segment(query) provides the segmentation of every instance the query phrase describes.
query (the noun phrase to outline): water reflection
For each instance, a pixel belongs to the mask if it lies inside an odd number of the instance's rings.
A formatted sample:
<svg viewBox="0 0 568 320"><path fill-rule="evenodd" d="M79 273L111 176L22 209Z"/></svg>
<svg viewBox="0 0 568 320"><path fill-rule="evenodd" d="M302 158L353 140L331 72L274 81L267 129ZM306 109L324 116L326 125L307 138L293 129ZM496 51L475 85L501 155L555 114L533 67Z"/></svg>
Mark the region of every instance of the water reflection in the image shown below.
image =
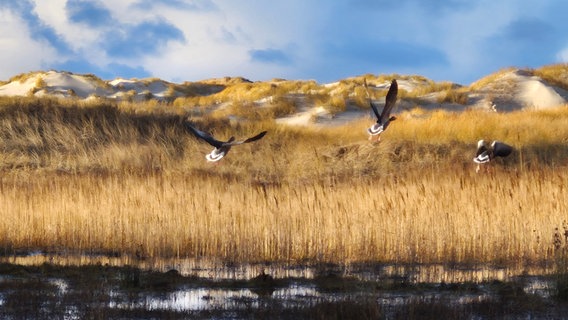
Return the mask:
<svg viewBox="0 0 568 320"><path fill-rule="evenodd" d="M531 276L529 277L519 277L516 281L523 283L523 291L528 294L536 295L547 299L552 297L552 293L556 290L556 284L552 279L535 276Z"/></svg>
<svg viewBox="0 0 568 320"><path fill-rule="evenodd" d="M500 296L493 288L481 286L479 291L472 292L464 291L425 290L417 291L397 291L381 290L372 292L342 293L320 292L315 286L309 285L295 284L289 287L276 290L269 296L260 296L249 289L227 289L187 288L163 295L152 295L140 297L137 301L123 302L111 302L110 308L132 309L143 308L149 310L200 311L207 310L227 311L234 310L261 310L265 304L272 305L276 304L282 309L299 308L304 308L324 302L330 302L351 301L355 298L360 299L372 299L384 309L393 309L421 301L437 301L452 306L458 305L477 304L498 300ZM526 294L535 294L544 298L550 298L550 293L553 286L551 282L536 278L533 278L524 285L523 289ZM113 297L118 298L121 293L115 292Z"/></svg>
<svg viewBox="0 0 568 320"><path fill-rule="evenodd" d="M139 261L126 257L117 256L111 257L100 255L58 256L35 253L33 255L1 258L2 262L24 265L40 265L47 262L51 265L69 266L95 264L114 266L130 265L137 268L94 268L91 283L82 281L81 269L75 269L70 276L61 268L45 268L54 271L42 280L48 286L38 286L36 290L44 290L37 298L43 304L43 299L52 298L55 311L64 300L67 318L81 318L89 304L121 312L160 311L194 315L203 312L217 312L222 315L270 310L298 312L328 304L352 304L361 300L377 309L387 318L406 308L410 309L424 304L450 308L472 305L465 310L475 310L475 306L494 305L516 305L503 303L507 299L520 299L518 303L526 302L523 294L545 299L542 305L554 304L555 281L549 275L555 271L551 266L523 266L497 267L486 266L402 265L359 264L347 265L312 265L294 266L270 264L230 264L204 259L177 259L150 261ZM27 277L27 271L10 276L0 276L0 308L9 303L11 307L21 299L12 288L20 288L16 285L1 285L16 280L25 286L36 281L37 274ZM93 289L98 290L98 299L90 302L83 300L90 296ZM163 271L159 274L144 271ZM179 271L165 273L172 268Z"/></svg>
<svg viewBox="0 0 568 320"><path fill-rule="evenodd" d="M162 259L151 259L141 260L125 255L117 256L74 254L58 255L33 252L33 254L7 257L0 257L0 262L4 262L21 265L39 265L46 263L64 266L100 265L117 266L131 266L145 270L151 270L163 272L170 270L177 270L181 275L220 280L249 280L265 272L274 278L296 278L313 279L320 274L331 273L343 277L351 277L363 281L373 281L396 280L414 283L457 283L472 282L477 283L496 280L501 281L508 281L520 276L540 276L554 274L556 268L552 265L511 265L504 267L498 267L487 265L465 266L457 265L431 264L401 265L369 264L338 265L312 264L299 265L255 263L227 263L223 261L206 258Z"/></svg>
<svg viewBox="0 0 568 320"><path fill-rule="evenodd" d="M111 307L124 308L139 308L143 307L152 310L198 311L205 310L227 310L250 309L257 309L261 307L264 299L269 298L271 303L278 302L284 307L288 308L300 305L305 305L309 300L316 301L321 301L323 297L327 300L334 300L338 298L331 295L324 297L315 289L308 286L301 286L295 285L290 287L277 290L269 297L264 297L254 293L249 289L235 289L237 290L225 289L191 288L179 290L166 295L150 296L142 297L139 301L127 303L111 303ZM120 293L114 293L115 297Z"/></svg>

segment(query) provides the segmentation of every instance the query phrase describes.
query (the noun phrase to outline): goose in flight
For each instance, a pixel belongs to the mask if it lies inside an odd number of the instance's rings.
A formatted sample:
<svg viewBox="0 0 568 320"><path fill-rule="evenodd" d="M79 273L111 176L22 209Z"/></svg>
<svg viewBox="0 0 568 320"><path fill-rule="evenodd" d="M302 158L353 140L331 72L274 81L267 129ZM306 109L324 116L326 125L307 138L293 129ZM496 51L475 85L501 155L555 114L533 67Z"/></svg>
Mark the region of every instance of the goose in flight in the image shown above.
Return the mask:
<svg viewBox="0 0 568 320"><path fill-rule="evenodd" d="M216 148L212 152L206 155L206 159L210 162L215 162L221 160L230 150L233 146L246 143L252 142L261 139L268 131L264 131L254 136L242 141L235 141L235 137L231 137L228 141L221 141L217 140L209 134L203 131L197 129L191 126L188 126L191 132L197 137L205 141L211 145Z"/></svg>
<svg viewBox="0 0 568 320"><path fill-rule="evenodd" d="M513 149L513 147L509 145L502 142L496 140L492 142L490 146L487 146L487 143L483 140L479 140L477 144L477 150L476 155L473 159L474 162L478 164L476 171L477 173L479 170L479 165L487 163L491 161L497 157L506 157L510 155Z"/></svg>
<svg viewBox="0 0 568 320"><path fill-rule="evenodd" d="M374 137L378 136L378 141L380 141L380 134L386 130L391 121L397 120L395 116L389 116L392 110L396 103L398 90L398 85L396 80L394 78L392 81L385 99L385 104L381 113L379 113L377 107L373 103L370 98L367 83L365 78L364 81L364 85L366 90L370 105L377 119L376 123L371 126L367 131L370 136L369 138L371 141Z"/></svg>

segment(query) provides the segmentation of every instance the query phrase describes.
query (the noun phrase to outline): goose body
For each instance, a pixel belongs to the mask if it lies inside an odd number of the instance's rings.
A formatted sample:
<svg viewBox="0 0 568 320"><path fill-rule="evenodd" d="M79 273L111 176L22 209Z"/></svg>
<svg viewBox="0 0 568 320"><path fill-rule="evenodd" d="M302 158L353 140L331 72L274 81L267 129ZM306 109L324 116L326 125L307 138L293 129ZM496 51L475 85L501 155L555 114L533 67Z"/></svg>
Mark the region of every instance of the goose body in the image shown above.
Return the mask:
<svg viewBox="0 0 568 320"><path fill-rule="evenodd" d="M371 108L377 119L376 123L371 126L367 131L371 138L379 135L386 130L389 125L392 121L396 120L396 116L389 116L392 110L396 103L398 90L398 86L397 81L393 79L389 88L387 95L385 99L385 104L381 113L380 114L378 110L374 103L371 101L367 86L366 79L364 82L365 87L367 91L367 96L369 97L369 101Z"/></svg>
<svg viewBox="0 0 568 320"><path fill-rule="evenodd" d="M476 172L479 172L481 165L488 163L497 157L506 157L510 155L513 151L513 147L509 145L499 141L493 141L489 147L484 140L479 140L477 144L477 148L476 155L473 159L474 162L477 163Z"/></svg>
<svg viewBox="0 0 568 320"><path fill-rule="evenodd" d="M188 126L191 132L197 137L205 141L214 147L214 148L210 153L205 156L208 162L216 162L220 160L225 157L232 147L236 145L252 142L261 139L268 131L264 131L254 136L241 141L235 141L235 137L231 137L228 141L221 141L216 139L208 133L197 129L191 126Z"/></svg>
<svg viewBox="0 0 568 320"><path fill-rule="evenodd" d="M477 148L476 155L473 159L474 162L479 164L481 163L485 163L490 161L489 152L489 150L484 140L479 140L477 144Z"/></svg>
<svg viewBox="0 0 568 320"><path fill-rule="evenodd" d="M512 150L513 150L512 146L496 140L492 142L489 147L484 140L479 140L476 155L473 159L474 162L480 164L487 163L496 157L506 157L511 154Z"/></svg>

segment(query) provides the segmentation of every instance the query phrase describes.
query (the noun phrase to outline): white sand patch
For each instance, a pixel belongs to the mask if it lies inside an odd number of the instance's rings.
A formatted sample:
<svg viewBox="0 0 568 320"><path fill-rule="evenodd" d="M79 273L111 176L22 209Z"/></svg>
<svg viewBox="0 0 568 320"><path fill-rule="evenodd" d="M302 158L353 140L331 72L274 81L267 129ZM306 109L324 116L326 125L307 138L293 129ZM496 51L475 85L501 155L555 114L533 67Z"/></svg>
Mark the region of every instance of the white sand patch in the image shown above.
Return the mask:
<svg viewBox="0 0 568 320"><path fill-rule="evenodd" d="M177 96L180 94L170 89L172 85L168 82L158 79L136 80L128 80L120 78L107 82L90 75L82 75L65 72L50 71L48 72L38 72L28 76L23 81L15 80L0 87L0 95L9 96L25 96L31 93L37 96L44 96L49 95L57 97L76 97L85 99L92 96L104 97L114 99L123 99L146 100L149 98L159 99L163 99L172 95Z"/></svg>
<svg viewBox="0 0 568 320"><path fill-rule="evenodd" d="M300 126L305 126L314 124L318 116L330 116L330 113L322 107L318 107L312 108L308 106L303 97L297 101L298 105L298 112L290 116L275 119L276 122L282 124Z"/></svg>
<svg viewBox="0 0 568 320"><path fill-rule="evenodd" d="M142 80L126 79L118 78L109 82L109 83L117 92L113 95L109 97L116 98L120 99L127 95L126 92L133 92L135 97L138 96L150 96L154 98L165 98L169 92L170 84L164 81L158 79Z"/></svg>
<svg viewBox="0 0 568 320"><path fill-rule="evenodd" d="M331 83L323 84L323 87L328 88L332 88L337 86L341 83L339 82L335 82Z"/></svg>
<svg viewBox="0 0 568 320"><path fill-rule="evenodd" d="M415 79L397 79L398 88L405 91L410 92L418 88L426 85L430 85L427 80ZM373 85L369 84L369 89L379 90L383 90L387 91L390 87L392 81L386 81L381 83Z"/></svg>
<svg viewBox="0 0 568 320"><path fill-rule="evenodd" d="M325 127L342 125L361 118L369 116L369 113L358 109L352 108L340 113L334 114L330 113L324 106L319 106L317 107L308 109L297 113L293 115L276 119L277 123L296 126L323 126Z"/></svg>
<svg viewBox="0 0 568 320"><path fill-rule="evenodd" d="M30 91L34 89L37 81L38 76L31 77L22 82L18 81L13 81L7 84L0 87L0 95L5 96L27 96Z"/></svg>
<svg viewBox="0 0 568 320"><path fill-rule="evenodd" d="M104 88L104 82L100 83L94 78L87 77L64 72L48 71L50 72L40 72L33 75L23 81L13 81L5 85L0 87L0 95L13 96L26 96L33 92L37 96L51 95L64 97L71 96L75 96L85 98L91 95L99 95L104 96L109 94L109 90Z"/></svg>
<svg viewBox="0 0 568 320"><path fill-rule="evenodd" d="M500 112L524 109L540 109L551 108L566 104L568 97L567 91L549 84L542 79L525 70L512 70L499 76L476 92L469 93L469 97L472 102L470 107Z"/></svg>
<svg viewBox="0 0 568 320"><path fill-rule="evenodd" d="M276 123L288 125L301 126L305 126L310 125L314 123L313 115L309 112L301 112L294 115L286 117L276 119Z"/></svg>
<svg viewBox="0 0 568 320"><path fill-rule="evenodd" d="M49 71L43 79L47 85L46 89L46 93L53 92L59 93L72 91L77 97L85 98L91 95L99 95L103 96L109 94L109 91L103 87L104 83L96 83L96 80L80 75L51 71Z"/></svg>
<svg viewBox="0 0 568 320"><path fill-rule="evenodd" d="M517 97L526 107L530 108L541 109L555 107L566 103L566 99L563 97L555 90L551 87L546 85L537 77L529 77L531 78L521 79L519 85L519 90Z"/></svg>

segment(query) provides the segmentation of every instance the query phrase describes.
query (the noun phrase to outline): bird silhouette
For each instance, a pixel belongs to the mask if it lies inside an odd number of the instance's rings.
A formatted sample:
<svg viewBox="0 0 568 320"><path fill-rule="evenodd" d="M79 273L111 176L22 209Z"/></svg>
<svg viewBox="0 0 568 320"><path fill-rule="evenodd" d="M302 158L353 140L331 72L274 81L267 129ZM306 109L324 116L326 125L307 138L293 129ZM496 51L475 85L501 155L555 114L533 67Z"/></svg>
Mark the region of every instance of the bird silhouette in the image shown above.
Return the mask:
<svg viewBox="0 0 568 320"><path fill-rule="evenodd" d="M489 147L484 140L479 140L477 144L477 149L475 157L473 159L474 162L478 164L475 172L478 172L481 164L488 163L497 157L507 157L512 153L513 147L505 143L495 140L494 140Z"/></svg>
<svg viewBox="0 0 568 320"><path fill-rule="evenodd" d="M268 131L264 131L254 136L241 141L235 141L235 137L231 137L228 141L221 141L216 139L208 133L200 130L188 125L189 130L197 137L205 141L216 148L210 153L206 155L206 159L210 162L215 162L221 160L230 150L233 146L251 142L261 139Z"/></svg>
<svg viewBox="0 0 568 320"><path fill-rule="evenodd" d="M364 85L366 90L370 105L377 119L376 123L371 126L367 131L370 136L369 139L371 140L377 137L377 140L380 141L380 134L386 130L391 121L397 120L395 116L389 116L392 110L396 103L398 91L398 83L394 78L392 81L385 99L385 104L381 113L380 114L377 108L371 100L366 79L364 79Z"/></svg>

